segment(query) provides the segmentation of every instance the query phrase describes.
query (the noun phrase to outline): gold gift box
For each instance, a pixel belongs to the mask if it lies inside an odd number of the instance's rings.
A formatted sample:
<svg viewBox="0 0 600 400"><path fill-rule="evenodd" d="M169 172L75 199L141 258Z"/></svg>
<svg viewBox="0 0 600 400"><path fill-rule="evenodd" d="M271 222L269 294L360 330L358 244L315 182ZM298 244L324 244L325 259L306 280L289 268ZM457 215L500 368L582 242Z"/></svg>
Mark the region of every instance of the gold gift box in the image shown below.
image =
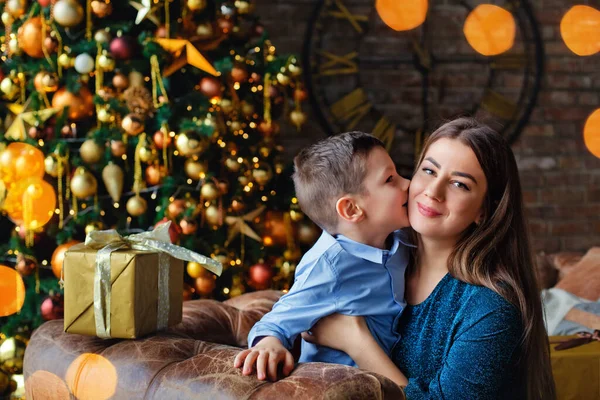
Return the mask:
<svg viewBox="0 0 600 400"><path fill-rule="evenodd" d="M554 379L556 386L558 400L595 400L600 399L600 342L595 341L576 347L559 351L555 350L556 344L551 344L551 360ZM551 336L550 341L560 341L570 339L577 336Z"/></svg>
<svg viewBox="0 0 600 400"><path fill-rule="evenodd" d="M111 280L111 297L110 314L111 326L110 337L115 338L137 338L157 331L159 259L159 253L155 252L124 249L111 252L110 258ZM94 285L97 251L86 247L66 251L63 265L64 283L64 332L96 336L96 330L94 310ZM168 325L172 326L182 321L183 288L183 261L168 255L170 259L169 276L169 308Z"/></svg>

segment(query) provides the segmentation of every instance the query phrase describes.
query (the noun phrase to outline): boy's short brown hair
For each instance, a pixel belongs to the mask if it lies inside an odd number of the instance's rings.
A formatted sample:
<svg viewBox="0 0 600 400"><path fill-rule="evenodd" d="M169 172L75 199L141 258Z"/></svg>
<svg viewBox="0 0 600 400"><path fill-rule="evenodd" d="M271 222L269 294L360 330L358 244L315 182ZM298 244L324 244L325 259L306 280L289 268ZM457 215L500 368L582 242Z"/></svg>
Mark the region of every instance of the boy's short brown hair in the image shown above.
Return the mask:
<svg viewBox="0 0 600 400"><path fill-rule="evenodd" d="M302 211L315 223L331 234L335 233L338 221L338 216L334 206L340 197L349 194L363 194L366 190L363 184L366 174L366 163L368 155L372 149L379 146L385 148L384 144L376 137L368 133L353 131L331 136L305 148L294 158L295 171L292 177L294 182L296 194Z"/></svg>

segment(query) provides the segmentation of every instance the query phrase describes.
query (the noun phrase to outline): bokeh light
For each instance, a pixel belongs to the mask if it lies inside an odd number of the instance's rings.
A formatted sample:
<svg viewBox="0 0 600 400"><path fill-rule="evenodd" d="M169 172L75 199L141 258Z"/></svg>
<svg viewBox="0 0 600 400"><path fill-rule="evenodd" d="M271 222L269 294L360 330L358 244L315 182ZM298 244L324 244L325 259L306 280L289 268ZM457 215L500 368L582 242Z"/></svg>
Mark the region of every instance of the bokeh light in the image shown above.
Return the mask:
<svg viewBox="0 0 600 400"><path fill-rule="evenodd" d="M11 315L17 312L22 308L25 298L25 287L22 278L18 272L12 268L6 266L0 265L0 317L3 317Z"/></svg>
<svg viewBox="0 0 600 400"><path fill-rule="evenodd" d="M428 0L377 0L375 5L379 16L387 26L397 31L404 31L416 28L422 24L426 18L428 7Z"/></svg>
<svg viewBox="0 0 600 400"><path fill-rule="evenodd" d="M587 56L592 55L600 51L600 11L592 7L584 5L576 5L571 8L563 17L560 24L560 30L563 40L568 48L576 54L582 56Z"/></svg>
<svg viewBox="0 0 600 400"><path fill-rule="evenodd" d="M588 118L584 126L584 141L585 145L590 152L596 157L600 158L600 109L596 109Z"/></svg>
<svg viewBox="0 0 600 400"><path fill-rule="evenodd" d="M486 56L491 56L498 55L507 51L513 47L516 33L516 24L513 15L508 11L501 7L490 4L481 4L474 9L467 17L464 24L463 30L465 37L472 48L479 53Z"/></svg>
<svg viewBox="0 0 600 400"><path fill-rule="evenodd" d="M98 354L84 353L75 359L68 369L66 375L66 381L68 386L75 397L80 400L106 400L114 395L117 385L118 378L115 367L105 358Z"/></svg>
<svg viewBox="0 0 600 400"><path fill-rule="evenodd" d="M68 400L70 399L70 393L65 382L56 375L50 372L42 370L37 370L25 381L25 397L28 399L45 399Z"/></svg>

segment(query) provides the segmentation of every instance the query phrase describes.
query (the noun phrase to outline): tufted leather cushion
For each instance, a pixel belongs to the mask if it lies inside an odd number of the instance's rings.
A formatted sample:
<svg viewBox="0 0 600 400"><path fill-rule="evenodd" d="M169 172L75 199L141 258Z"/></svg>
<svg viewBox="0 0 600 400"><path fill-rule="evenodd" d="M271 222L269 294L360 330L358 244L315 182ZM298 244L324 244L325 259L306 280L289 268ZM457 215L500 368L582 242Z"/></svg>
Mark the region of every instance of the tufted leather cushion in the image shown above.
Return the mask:
<svg viewBox="0 0 600 400"><path fill-rule="evenodd" d="M105 373L99 380L84 361L73 368L73 362L84 353L98 354L113 367L117 377L112 399L284 399L292 398L307 399L405 399L402 390L387 378L355 368L333 364L317 363L299 364L290 376L277 382L258 381L255 375L246 377L233 367L233 359L240 349L247 346L247 334L255 322L268 312L282 293L275 291L261 291L240 296L222 303L210 300L197 300L184 303L182 323L166 331L137 340L104 339L64 333L62 320L49 321L35 331L25 353L24 370L27 399L69 399L70 394L80 394L98 385L96 390L106 390L107 382L97 382L103 379L110 380Z"/></svg>

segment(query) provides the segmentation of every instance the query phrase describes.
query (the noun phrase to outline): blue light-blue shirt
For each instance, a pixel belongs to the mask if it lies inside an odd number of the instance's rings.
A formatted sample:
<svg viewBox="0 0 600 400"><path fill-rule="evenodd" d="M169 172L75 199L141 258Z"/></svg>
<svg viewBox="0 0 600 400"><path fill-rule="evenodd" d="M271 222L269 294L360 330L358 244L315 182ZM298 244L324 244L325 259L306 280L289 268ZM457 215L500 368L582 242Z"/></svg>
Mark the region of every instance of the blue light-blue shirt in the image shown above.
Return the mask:
<svg viewBox="0 0 600 400"><path fill-rule="evenodd" d="M266 335L277 337L286 348L291 349L298 334L308 330L321 318L334 313L364 316L370 331L383 349L391 356L391 351L399 337L393 328L405 305L404 295L405 285L404 276L408 260L408 242L405 232L397 231L392 234L393 240L390 250L380 249L354 241L342 235L333 236L323 230L322 235L312 248L306 253L296 268L295 281L289 292L280 298L271 311L265 315L250 331L248 339L249 347ZM354 362L346 353L326 347L314 345L302 340L300 362L328 362L356 366Z"/></svg>

